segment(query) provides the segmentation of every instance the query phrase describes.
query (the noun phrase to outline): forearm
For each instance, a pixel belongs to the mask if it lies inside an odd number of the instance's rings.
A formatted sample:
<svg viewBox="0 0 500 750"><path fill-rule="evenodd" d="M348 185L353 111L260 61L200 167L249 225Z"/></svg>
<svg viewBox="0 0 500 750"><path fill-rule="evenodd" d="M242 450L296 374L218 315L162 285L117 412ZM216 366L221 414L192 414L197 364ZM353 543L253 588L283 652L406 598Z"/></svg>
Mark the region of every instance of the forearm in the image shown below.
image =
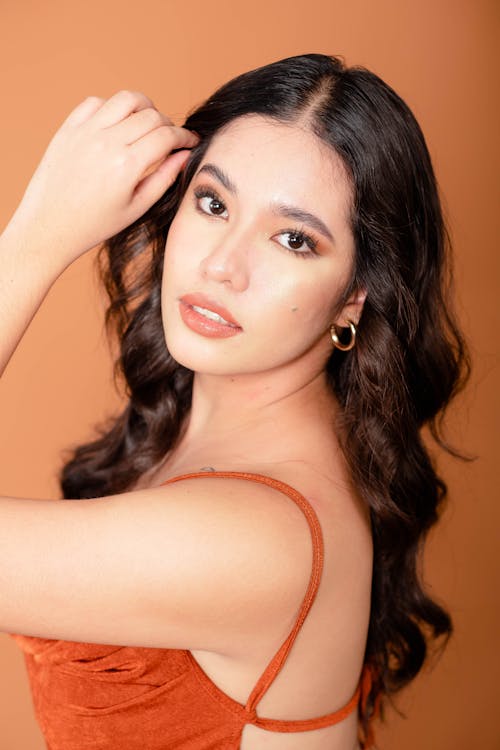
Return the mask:
<svg viewBox="0 0 500 750"><path fill-rule="evenodd" d="M34 316L54 282L66 268L68 264L61 261L55 252L51 254L51 248L43 245L42 237L35 238L36 231L29 232L11 223L6 228L0 236L0 378Z"/></svg>
<svg viewBox="0 0 500 750"><path fill-rule="evenodd" d="M35 314L52 285L71 262L132 224L150 208L174 182L187 161L191 149L198 145L201 137L184 128L173 125L170 119L160 113L143 117L139 112L154 108L152 101L142 93L123 90L107 100L89 96L72 111L55 134L29 183L13 218L0 236L0 377Z"/></svg>

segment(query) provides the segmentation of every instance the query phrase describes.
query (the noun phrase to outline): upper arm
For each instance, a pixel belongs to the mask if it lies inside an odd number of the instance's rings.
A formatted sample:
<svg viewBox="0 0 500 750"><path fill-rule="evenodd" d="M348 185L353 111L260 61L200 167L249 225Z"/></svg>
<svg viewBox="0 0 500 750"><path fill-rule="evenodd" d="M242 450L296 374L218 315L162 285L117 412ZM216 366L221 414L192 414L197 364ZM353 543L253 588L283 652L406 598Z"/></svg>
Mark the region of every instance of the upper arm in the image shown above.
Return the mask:
<svg viewBox="0 0 500 750"><path fill-rule="evenodd" d="M293 502L265 485L233 479L199 478L103 498L79 501L0 499L0 630L63 640L157 647L220 650L249 638L268 623L279 621L290 630L307 587L312 565L312 544L306 520Z"/></svg>

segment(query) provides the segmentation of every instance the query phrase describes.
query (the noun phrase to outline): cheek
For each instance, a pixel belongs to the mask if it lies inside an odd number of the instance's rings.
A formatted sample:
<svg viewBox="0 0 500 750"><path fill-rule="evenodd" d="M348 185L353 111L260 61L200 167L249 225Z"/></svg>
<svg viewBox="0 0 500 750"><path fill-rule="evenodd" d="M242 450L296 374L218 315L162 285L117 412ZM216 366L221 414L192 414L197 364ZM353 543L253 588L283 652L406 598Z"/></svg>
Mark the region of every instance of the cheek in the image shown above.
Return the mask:
<svg viewBox="0 0 500 750"><path fill-rule="evenodd" d="M328 285L323 274L322 278L316 273L307 279L303 277L299 279L284 275L278 276L270 284L268 279L262 279L258 291L254 285L255 299L260 301L261 310L275 311L273 317L263 316L263 324L272 324L272 320L290 330L306 330L312 333L320 333L330 325L337 302L343 290L338 281L332 279ZM299 259L299 262L306 262Z"/></svg>

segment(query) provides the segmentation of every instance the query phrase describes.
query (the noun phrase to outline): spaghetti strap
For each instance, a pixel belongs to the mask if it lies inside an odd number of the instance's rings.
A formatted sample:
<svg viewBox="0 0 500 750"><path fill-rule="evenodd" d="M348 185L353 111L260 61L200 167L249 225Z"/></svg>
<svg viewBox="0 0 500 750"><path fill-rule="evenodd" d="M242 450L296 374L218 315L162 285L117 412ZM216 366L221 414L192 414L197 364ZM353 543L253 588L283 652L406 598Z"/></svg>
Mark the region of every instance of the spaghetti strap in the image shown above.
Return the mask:
<svg viewBox="0 0 500 750"><path fill-rule="evenodd" d="M324 560L324 546L321 528L317 514L308 500L291 486L279 480L261 474L238 471L199 471L179 475L165 481L160 486L184 479L197 477L240 478L265 484L287 495L300 507L308 522L312 538L313 550L312 570L308 586L296 621L291 631L260 677L248 699L245 708L252 723L263 728L284 732L313 729L331 725L340 721L353 711L359 701L362 681L360 681L355 692L347 704L340 709L325 716L304 720L277 720L258 717L256 713L257 705L280 671L307 615L315 599L321 578Z"/></svg>

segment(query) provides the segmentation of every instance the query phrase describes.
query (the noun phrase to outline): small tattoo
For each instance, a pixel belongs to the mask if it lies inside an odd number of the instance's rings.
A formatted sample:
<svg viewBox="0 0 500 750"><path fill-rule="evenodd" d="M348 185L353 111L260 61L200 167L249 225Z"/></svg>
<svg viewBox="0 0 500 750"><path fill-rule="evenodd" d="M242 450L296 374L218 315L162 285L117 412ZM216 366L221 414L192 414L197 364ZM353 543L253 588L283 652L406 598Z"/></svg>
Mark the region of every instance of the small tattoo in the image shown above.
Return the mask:
<svg viewBox="0 0 500 750"><path fill-rule="evenodd" d="M207 467L203 467L199 470L202 471L208 471L213 472L216 470L212 467L208 466Z"/></svg>

